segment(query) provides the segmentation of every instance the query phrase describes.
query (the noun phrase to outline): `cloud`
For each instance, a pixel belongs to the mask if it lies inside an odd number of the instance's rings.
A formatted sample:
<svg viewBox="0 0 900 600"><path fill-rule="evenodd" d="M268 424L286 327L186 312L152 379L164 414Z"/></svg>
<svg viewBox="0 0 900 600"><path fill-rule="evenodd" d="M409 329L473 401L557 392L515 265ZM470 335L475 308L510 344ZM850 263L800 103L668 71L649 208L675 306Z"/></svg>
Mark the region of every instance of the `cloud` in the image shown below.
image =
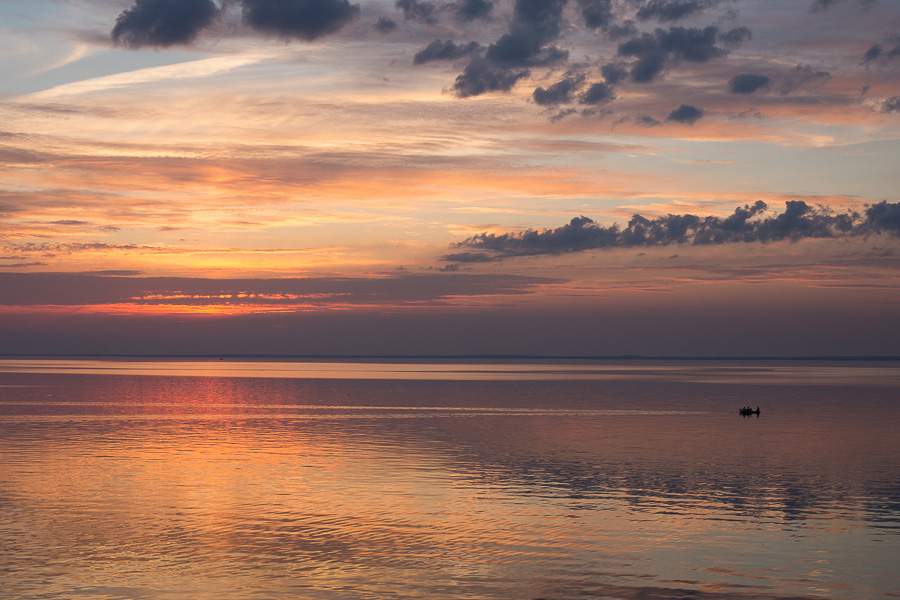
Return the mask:
<svg viewBox="0 0 900 600"><path fill-rule="evenodd" d="M484 20L488 18L494 9L494 2L490 0L461 0L455 3L440 3L418 0L396 0L395 6L403 12L405 20L420 22L427 25L436 25L440 20L442 14L449 13L459 20L466 22L477 20Z"/></svg>
<svg viewBox="0 0 900 600"><path fill-rule="evenodd" d="M246 24L258 31L279 36L285 39L295 38L310 41L337 32L357 18L360 13L360 6L356 4L352 5L346 0L241 0L243 5L243 19Z"/></svg>
<svg viewBox="0 0 900 600"><path fill-rule="evenodd" d="M478 19L487 19L493 10L494 6L493 2L489 0L463 0L454 6L457 17L465 21L472 21Z"/></svg>
<svg viewBox="0 0 900 600"><path fill-rule="evenodd" d="M657 77L667 66L680 60L701 63L727 55L730 49L738 46L751 35L750 30L744 27L735 28L727 31L720 31L718 27L712 25L701 29L697 28L672 27L668 29L656 29L652 34L644 33L619 44L617 50L617 56L637 58L631 65L630 73L632 81L639 83L648 83Z"/></svg>
<svg viewBox="0 0 900 600"><path fill-rule="evenodd" d="M4 268L28 268L38 266L48 266L48 263L40 261L33 261L31 262L9 263L0 265Z"/></svg>
<svg viewBox="0 0 900 600"><path fill-rule="evenodd" d="M533 93L533 98L536 104L546 106L571 103L574 100L573 95L583 86L585 77L582 73L577 75L569 76L550 86L546 89L542 87L535 89Z"/></svg>
<svg viewBox="0 0 900 600"><path fill-rule="evenodd" d="M828 9L831 5L836 4L842 0L814 0L810 6L810 11L815 12L823 11Z"/></svg>
<svg viewBox="0 0 900 600"><path fill-rule="evenodd" d="M720 42L729 49L733 49L739 47L743 42L752 38L752 30L745 26L738 26L727 31L721 32L718 36Z"/></svg>
<svg viewBox="0 0 900 600"><path fill-rule="evenodd" d="M882 103L881 110L882 113L889 113L897 111L900 111L900 96L894 96L887 99Z"/></svg>
<svg viewBox="0 0 900 600"><path fill-rule="evenodd" d="M383 35L388 34L396 30L398 27L397 23L391 19L383 15L379 16L373 28L378 33Z"/></svg>
<svg viewBox="0 0 900 600"><path fill-rule="evenodd" d="M802 201L787 201L783 213L768 217L761 217L768 208L764 202L758 201L754 204L736 208L730 216L723 218L713 216L701 217L692 214L672 215L651 219L635 214L623 229L616 225L605 227L584 216L574 218L567 224L555 229L501 234L481 233L454 245L467 252L447 254L442 260L457 262L485 262L518 256L550 255L600 249L664 246L677 244L712 245L757 242L765 243L788 240L844 238L886 233L900 238L900 204L883 201L868 207L863 215L853 212L834 214L824 208L815 208Z"/></svg>
<svg viewBox="0 0 900 600"><path fill-rule="evenodd" d="M873 62L885 62L900 58L900 35L894 34L887 37L884 43L872 45L863 55L862 63L867 64Z"/></svg>
<svg viewBox="0 0 900 600"><path fill-rule="evenodd" d="M611 85L614 85L626 79L628 75L628 70L621 65L613 63L609 63L601 66L601 74L606 82Z"/></svg>
<svg viewBox="0 0 900 600"><path fill-rule="evenodd" d="M580 98L580 102L583 104L596 105L612 101L616 97L612 87L606 83L599 82L591 85L585 93Z"/></svg>
<svg viewBox="0 0 900 600"><path fill-rule="evenodd" d="M491 255L484 253L464 252L462 253L453 253L443 256L444 260L451 261L457 263L480 263L491 262L495 259Z"/></svg>
<svg viewBox="0 0 900 600"><path fill-rule="evenodd" d="M161 48L179 44L188 44L195 40L201 31L210 26L223 12L213 0L135 0L135 4L120 14L111 33L113 42L134 48L149 47ZM335 33L356 19L360 13L360 7L345 0L240 0L243 22L254 30L286 39L299 39L312 41L329 34ZM388 33L394 28L390 19L381 16L374 27L381 33ZM399 0L413 3L417 0Z"/></svg>
<svg viewBox="0 0 900 600"><path fill-rule="evenodd" d="M20 243L8 243L3 246L4 250L25 254L40 254L44 256L55 256L59 254L69 255L84 252L91 252L112 250L119 251L139 251L147 253L156 252L166 252L171 250L165 247L134 244L112 244L100 242L37 243L33 242L22 242Z"/></svg>
<svg viewBox="0 0 900 600"><path fill-rule="evenodd" d="M293 307L362 306L439 306L452 304L457 298L529 294L538 286L561 282L561 279L509 275L458 274L398 275L380 278L322 277L279 279L216 279L173 277L141 277L134 271L110 272L87 274L61 273L0 273L0 306L20 306L43 305L72 306L132 305L147 306L203 306L242 307L249 310L269 306Z"/></svg>
<svg viewBox="0 0 900 600"><path fill-rule="evenodd" d="M494 62L520 66L551 63L566 59L569 52L547 45L559 36L563 19L563 9L567 0L516 0L513 17L508 32L488 47L486 57Z"/></svg>
<svg viewBox="0 0 900 600"><path fill-rule="evenodd" d="M462 98L480 95L488 92L497 91L508 92L521 79L529 75L530 71L526 69L513 70L495 67L491 62L481 57L477 57L471 61L456 79L452 88L457 96Z"/></svg>
<svg viewBox="0 0 900 600"><path fill-rule="evenodd" d="M481 48L479 44L473 41L465 45L461 44L458 45L451 40L443 41L439 39L435 39L422 50L416 53L413 62L417 65L438 60L454 60L473 53L477 51Z"/></svg>
<svg viewBox="0 0 900 600"><path fill-rule="evenodd" d="M607 37L612 41L616 41L631 38L637 36L639 32L634 21L630 19L627 19L619 23L614 23L607 27L606 30Z"/></svg>
<svg viewBox="0 0 900 600"><path fill-rule="evenodd" d="M546 88L542 87L536 88L533 93L533 101L540 106L557 106L561 104L570 104L577 99L580 104L596 106L610 102L615 99L616 95L612 86L604 82L597 82L590 85L586 91L579 93L585 86L586 75L582 72L568 75L556 83ZM570 108L558 112L550 118L550 122L554 123L580 111L574 108ZM581 110L583 117L598 113L595 108Z"/></svg>
<svg viewBox="0 0 900 600"><path fill-rule="evenodd" d="M865 219L864 226L870 231L874 233L885 231L891 232L895 235L900 235L900 203L890 203L882 201L873 205L869 206L865 212Z"/></svg>
<svg viewBox="0 0 900 600"><path fill-rule="evenodd" d="M675 21L698 14L706 9L720 4L722 0L646 0L640 3L636 15L637 19L641 21L655 19L661 22Z"/></svg>
<svg viewBox="0 0 900 600"><path fill-rule="evenodd" d="M664 71L665 63L665 57L660 54L648 54L643 56L632 65L630 72L631 80L637 83L649 83Z"/></svg>
<svg viewBox="0 0 900 600"><path fill-rule="evenodd" d="M123 277L133 277L143 275L144 272L137 270L115 269L108 269L104 270L100 270L84 271L77 274L100 276Z"/></svg>
<svg viewBox="0 0 900 600"><path fill-rule="evenodd" d="M402 11L406 20L420 22L430 25L436 24L438 20L439 6L432 2L413 0L396 0L395 6Z"/></svg>
<svg viewBox="0 0 900 600"><path fill-rule="evenodd" d="M673 121L692 125L704 115L705 111L691 105L683 104L668 114L666 121Z"/></svg>
<svg viewBox="0 0 900 600"><path fill-rule="evenodd" d="M80 220L66 219L64 220L58 220L49 222L52 224L58 225L73 226L87 225L90 223Z"/></svg>
<svg viewBox="0 0 900 600"><path fill-rule="evenodd" d="M644 127L653 127L661 124L657 119L656 119L648 115L641 115L636 117L634 121L637 125Z"/></svg>
<svg viewBox="0 0 900 600"><path fill-rule="evenodd" d="M585 23L588 27L596 29L601 28L606 28L612 24L614 17L612 4L612 0L579 0L578 3L581 9L581 15Z"/></svg>
<svg viewBox="0 0 900 600"><path fill-rule="evenodd" d="M810 12L819 12L824 11L843 0L813 0L810 6ZM877 0L859 0L859 3L864 5L871 6L877 2Z"/></svg>
<svg viewBox="0 0 900 600"><path fill-rule="evenodd" d="M780 92L782 95L786 95L802 87L809 85L823 85L832 77L828 71L816 70L807 65L798 64L788 74L783 80Z"/></svg>
<svg viewBox="0 0 900 600"><path fill-rule="evenodd" d="M739 74L732 77L728 83L728 91L733 94L751 94L760 89L768 88L771 84L771 80L768 76L748 73L749 74Z"/></svg>
<svg viewBox="0 0 900 600"><path fill-rule="evenodd" d="M615 247L619 242L619 231L615 226L608 228L597 226L590 218L582 216L571 219L570 223L556 229L539 232L532 230L516 234L503 234L481 233L456 245L462 248L473 248L484 252L468 253L475 256L488 256L487 251L496 259L506 256L522 256L544 254L555 254L593 249ZM456 261L460 254L451 254L444 257L446 261L452 256Z"/></svg>
<svg viewBox="0 0 900 600"><path fill-rule="evenodd" d="M62 84L51 88L23 96L33 102L48 102L81 94L88 94L101 91L163 81L182 80L195 80L206 77L211 77L232 71L244 66L254 64L266 58L267 53L256 51L246 53L221 56L129 71ZM44 106L39 110L48 110Z"/></svg>
<svg viewBox="0 0 900 600"><path fill-rule="evenodd" d="M513 15L508 27L508 31L495 42L489 45L484 53L473 58L462 74L458 76L452 88L458 97L470 97L493 91L508 91L521 79L530 74L529 67L550 65L568 60L569 52L551 44L560 34L563 22L563 11L567 0L516 0Z"/></svg>
<svg viewBox="0 0 900 600"><path fill-rule="evenodd" d="M136 0L134 5L119 15L111 33L114 42L131 48L152 47L167 47L179 44L190 44L202 30L210 25L219 14L219 9L212 0Z"/></svg>

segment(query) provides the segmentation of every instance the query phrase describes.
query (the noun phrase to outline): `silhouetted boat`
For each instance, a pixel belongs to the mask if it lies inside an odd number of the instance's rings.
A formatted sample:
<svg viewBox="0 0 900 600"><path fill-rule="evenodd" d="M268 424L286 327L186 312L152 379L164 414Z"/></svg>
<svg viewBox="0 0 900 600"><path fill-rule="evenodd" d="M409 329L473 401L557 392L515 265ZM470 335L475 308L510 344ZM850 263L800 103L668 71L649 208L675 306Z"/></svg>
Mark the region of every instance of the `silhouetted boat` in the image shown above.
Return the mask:
<svg viewBox="0 0 900 600"><path fill-rule="evenodd" d="M743 416L747 416L755 414L756 415L760 415L760 410L758 406L755 411L747 407L746 407L744 408L739 409L739 413Z"/></svg>

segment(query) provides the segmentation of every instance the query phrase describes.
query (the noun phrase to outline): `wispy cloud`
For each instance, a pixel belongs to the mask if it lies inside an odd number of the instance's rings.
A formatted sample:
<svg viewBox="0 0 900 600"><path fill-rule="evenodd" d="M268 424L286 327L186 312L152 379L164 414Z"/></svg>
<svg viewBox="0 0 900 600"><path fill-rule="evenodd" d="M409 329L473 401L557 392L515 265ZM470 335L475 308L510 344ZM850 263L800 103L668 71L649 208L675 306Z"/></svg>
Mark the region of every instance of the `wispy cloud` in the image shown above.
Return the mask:
<svg viewBox="0 0 900 600"><path fill-rule="evenodd" d="M269 309L289 310L361 307L413 307L464 305L467 299L493 299L533 293L543 286L560 284L563 280L556 278L510 275L457 274L384 275L376 278L320 277L268 279L224 279L157 277L143 277L131 272L122 275L113 271L96 274L30 273L0 273L0 307L18 307L77 306L103 312L107 306L119 310L128 305L135 314L152 307L170 312L189 311L194 307L226 313L264 312Z"/></svg>
<svg viewBox="0 0 900 600"><path fill-rule="evenodd" d="M164 81L193 80L209 77L229 72L242 67L260 62L275 57L274 52L253 50L242 54L214 57L162 66L152 67L63 84L41 91L22 96L16 99L25 103L55 101L63 98Z"/></svg>

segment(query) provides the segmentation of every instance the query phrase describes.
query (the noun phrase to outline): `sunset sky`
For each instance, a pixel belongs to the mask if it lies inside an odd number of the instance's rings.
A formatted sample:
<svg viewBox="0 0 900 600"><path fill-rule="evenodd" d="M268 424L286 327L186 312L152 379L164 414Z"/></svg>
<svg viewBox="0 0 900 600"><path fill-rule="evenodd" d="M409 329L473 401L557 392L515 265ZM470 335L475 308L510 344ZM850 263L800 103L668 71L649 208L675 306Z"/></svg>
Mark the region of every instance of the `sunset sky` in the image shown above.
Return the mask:
<svg viewBox="0 0 900 600"><path fill-rule="evenodd" d="M3 0L0 17L0 353L457 355L462 354L743 356L900 355L900 2L888 0L359 0Z"/></svg>

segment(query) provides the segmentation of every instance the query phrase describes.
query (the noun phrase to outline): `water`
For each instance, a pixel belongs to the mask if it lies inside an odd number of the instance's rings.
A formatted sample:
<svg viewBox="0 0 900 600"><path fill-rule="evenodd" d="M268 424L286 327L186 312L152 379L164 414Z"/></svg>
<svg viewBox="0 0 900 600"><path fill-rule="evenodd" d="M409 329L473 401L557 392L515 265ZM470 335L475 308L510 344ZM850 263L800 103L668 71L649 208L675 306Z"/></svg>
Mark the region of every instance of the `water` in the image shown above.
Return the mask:
<svg viewBox="0 0 900 600"><path fill-rule="evenodd" d="M880 598L900 596L900 472L900 365L765 362L303 363L248 361L52 361L0 360L0 598L5 599L525 599L608 599ZM737 408L760 405L761 416L740 417Z"/></svg>

